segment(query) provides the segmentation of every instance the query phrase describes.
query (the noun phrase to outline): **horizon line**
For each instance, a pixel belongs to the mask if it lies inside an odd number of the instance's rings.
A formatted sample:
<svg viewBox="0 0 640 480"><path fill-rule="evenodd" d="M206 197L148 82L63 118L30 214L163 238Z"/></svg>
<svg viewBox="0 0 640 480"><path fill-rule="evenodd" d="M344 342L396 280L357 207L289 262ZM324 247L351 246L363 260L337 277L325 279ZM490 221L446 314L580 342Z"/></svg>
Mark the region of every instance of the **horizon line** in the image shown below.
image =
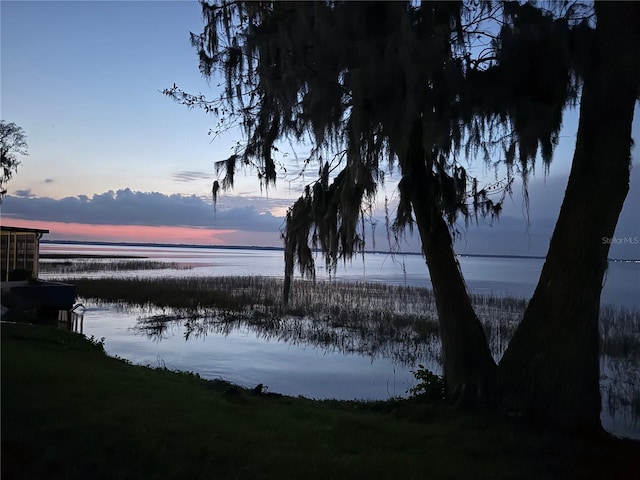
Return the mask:
<svg viewBox="0 0 640 480"><path fill-rule="evenodd" d="M100 245L153 247L184 248L201 248L224 249L232 249L236 250L243 249L283 251L285 247L246 245L208 245L183 243L141 242L130 242L124 241L120 242L92 240L63 240L41 239L40 243L51 244ZM455 255L458 257L494 258L542 259L546 259L546 256L532 255L503 254L479 254L463 253ZM364 253L377 254L419 255L424 255L420 252L397 252L378 250L365 250ZM640 262L640 259L626 258L610 258L607 260L615 262Z"/></svg>

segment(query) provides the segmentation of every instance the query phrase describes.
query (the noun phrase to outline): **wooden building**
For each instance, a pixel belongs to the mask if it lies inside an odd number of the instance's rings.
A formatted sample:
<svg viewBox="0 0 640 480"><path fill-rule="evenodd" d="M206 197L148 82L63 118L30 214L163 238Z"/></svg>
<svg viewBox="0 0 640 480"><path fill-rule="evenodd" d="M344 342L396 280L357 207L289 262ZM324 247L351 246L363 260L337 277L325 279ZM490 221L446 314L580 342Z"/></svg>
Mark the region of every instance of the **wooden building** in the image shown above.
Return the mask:
<svg viewBox="0 0 640 480"><path fill-rule="evenodd" d="M25 228L5 226L0 226L1 242L0 241L1 263L1 281L18 281L38 278L39 248L40 240L44 234L49 233L50 230Z"/></svg>
<svg viewBox="0 0 640 480"><path fill-rule="evenodd" d="M0 250L1 256L0 299L2 306L2 314L3 320L7 312L15 314L27 311L37 312L40 317L57 318L58 311L68 311L72 309L75 301L76 293L74 285L60 282L38 280L39 248L42 235L48 233L48 230L4 226L0 226L1 240Z"/></svg>

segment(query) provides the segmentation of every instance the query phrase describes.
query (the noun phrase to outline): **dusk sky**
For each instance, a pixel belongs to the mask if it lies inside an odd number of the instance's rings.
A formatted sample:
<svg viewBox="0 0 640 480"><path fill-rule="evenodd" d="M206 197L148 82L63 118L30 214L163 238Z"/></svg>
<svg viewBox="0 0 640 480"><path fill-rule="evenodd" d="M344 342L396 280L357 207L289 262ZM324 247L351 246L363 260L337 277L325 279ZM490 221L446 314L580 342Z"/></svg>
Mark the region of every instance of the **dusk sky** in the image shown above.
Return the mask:
<svg viewBox="0 0 640 480"><path fill-rule="evenodd" d="M0 1L1 33L0 111L2 119L24 128L30 150L8 186L8 193L1 207L2 224L50 229L49 239L121 241L172 243L282 246L279 233L287 207L299 196L301 183L293 174L279 179L277 187L262 192L253 172L238 173L235 191L224 193L214 210L210 189L215 176L212 162L229 157L236 141L243 140L237 131L215 140L207 134L215 124L215 118L175 103L160 93L175 83L186 92L216 96L216 81L207 82L199 73L197 57L189 42L189 31L201 32L200 5L195 1L127 1L42 2ZM458 253L545 255L566 185L577 129L577 110L566 112L561 141L547 176L540 165L530 183L530 224L526 220L519 184L506 204L499 222L471 225L456 243ZM631 189L618 225L610 256L617 258L640 258L640 158L637 147L633 154ZM376 230L376 249L386 249L382 203L386 194L393 204L397 173L389 175L385 190L380 192L379 226ZM479 163L469 167L470 173L494 181L494 174ZM405 251L419 251L417 232L401 247ZM633 136L637 145L640 141L640 109L636 108ZM288 172L296 172L294 154L288 156ZM304 157L305 146L299 146L295 154Z"/></svg>

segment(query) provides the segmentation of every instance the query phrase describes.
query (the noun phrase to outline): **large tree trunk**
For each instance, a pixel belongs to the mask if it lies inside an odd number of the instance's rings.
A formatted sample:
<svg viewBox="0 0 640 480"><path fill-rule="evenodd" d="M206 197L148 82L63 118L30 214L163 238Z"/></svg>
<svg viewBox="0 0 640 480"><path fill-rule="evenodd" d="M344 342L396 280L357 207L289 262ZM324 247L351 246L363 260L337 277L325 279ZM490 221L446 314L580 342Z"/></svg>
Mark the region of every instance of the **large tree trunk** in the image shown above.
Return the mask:
<svg viewBox="0 0 640 480"><path fill-rule="evenodd" d="M577 429L600 430L599 349L598 321L601 289L606 268L609 249L608 239L612 237L629 187L629 169L633 112L639 86L640 46L638 30L640 23L639 8L632 3L596 4L597 21L594 63L585 75L580 112L580 120L573 162L563 202L540 279L521 324L517 330L499 366L499 377L504 390L505 406L540 421Z"/></svg>
<svg viewBox="0 0 640 480"><path fill-rule="evenodd" d="M452 238L437 201L437 186L432 169L432 163L429 159L430 152L425 151L422 142L421 127L414 127L414 132L411 136L408 163L411 167L405 169L405 179L410 183L411 201L433 287L437 309L443 353L443 369L448 398L456 404L469 404L487 401L492 395L496 366L490 352L484 330L472 307L459 265L453 249Z"/></svg>
<svg viewBox="0 0 640 480"><path fill-rule="evenodd" d="M457 403L467 404L488 401L492 395L495 370L495 363L491 355L484 330L472 307L459 265L453 250L451 235L439 211L424 212L418 202L414 202L414 210L433 286L438 315L443 354L443 368L448 398ZM427 227L423 219L425 214L431 217L431 224Z"/></svg>

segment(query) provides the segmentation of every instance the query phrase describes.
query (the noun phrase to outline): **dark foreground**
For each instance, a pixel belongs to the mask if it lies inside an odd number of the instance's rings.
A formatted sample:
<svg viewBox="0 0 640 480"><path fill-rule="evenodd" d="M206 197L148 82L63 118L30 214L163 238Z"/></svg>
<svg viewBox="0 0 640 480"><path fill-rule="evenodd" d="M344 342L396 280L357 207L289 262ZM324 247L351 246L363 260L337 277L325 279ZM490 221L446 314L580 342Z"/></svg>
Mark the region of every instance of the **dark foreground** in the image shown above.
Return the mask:
<svg viewBox="0 0 640 480"><path fill-rule="evenodd" d="M347 402L322 402L240 390L222 382L206 381L192 375L134 366L105 355L101 348L80 335L45 327L2 323L2 479L96 479L185 478L365 479L457 478L518 479L578 478L593 479L640 479L640 443L609 438L593 438L537 430L493 416L468 413L409 400L369 403Z"/></svg>

